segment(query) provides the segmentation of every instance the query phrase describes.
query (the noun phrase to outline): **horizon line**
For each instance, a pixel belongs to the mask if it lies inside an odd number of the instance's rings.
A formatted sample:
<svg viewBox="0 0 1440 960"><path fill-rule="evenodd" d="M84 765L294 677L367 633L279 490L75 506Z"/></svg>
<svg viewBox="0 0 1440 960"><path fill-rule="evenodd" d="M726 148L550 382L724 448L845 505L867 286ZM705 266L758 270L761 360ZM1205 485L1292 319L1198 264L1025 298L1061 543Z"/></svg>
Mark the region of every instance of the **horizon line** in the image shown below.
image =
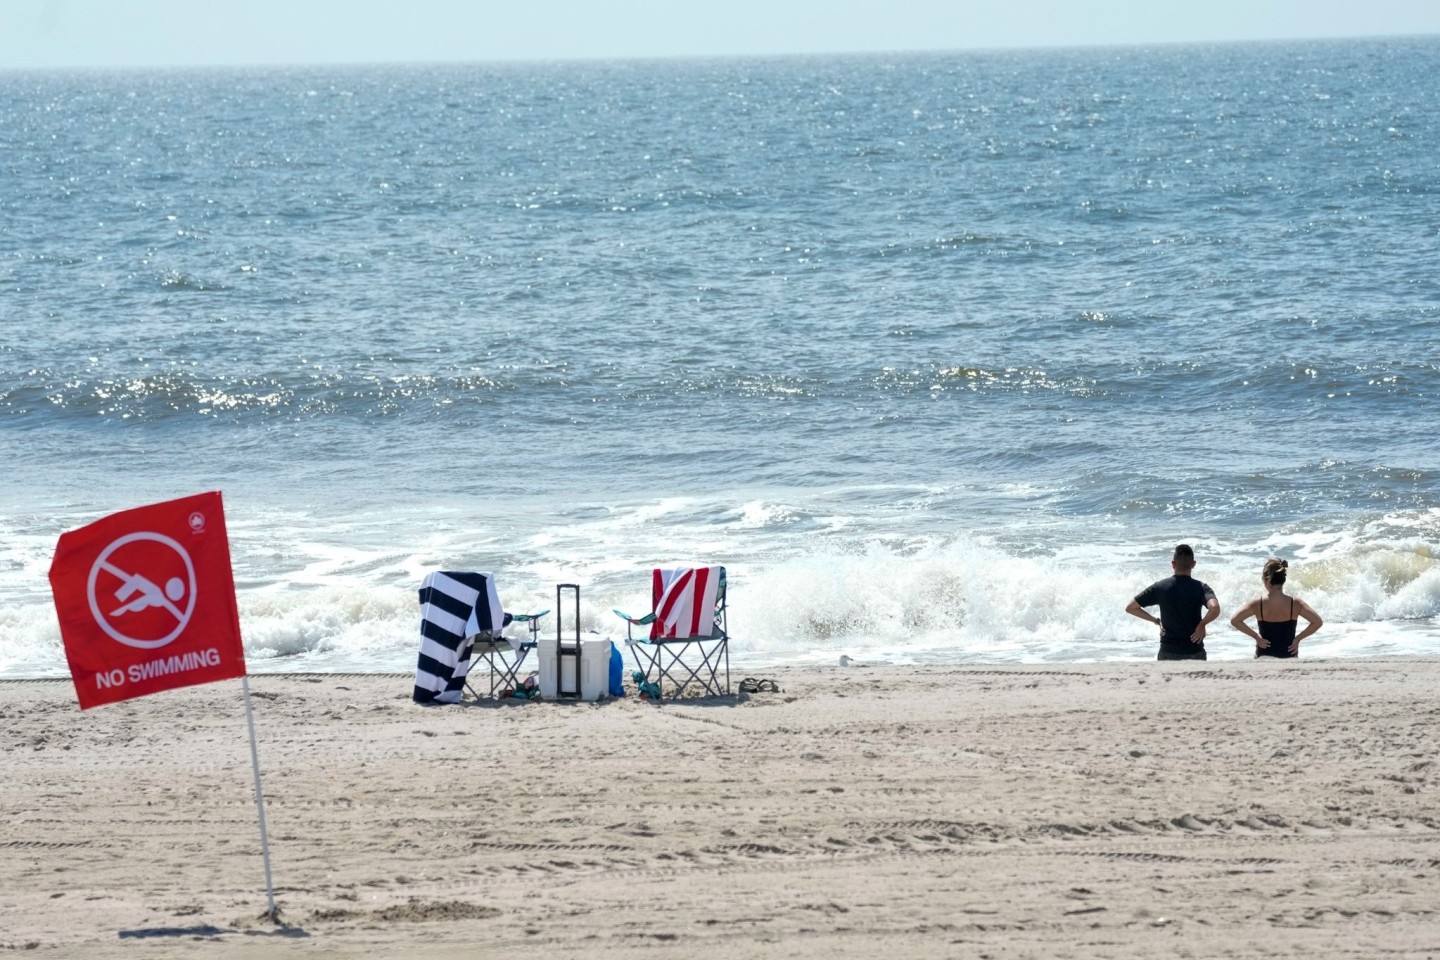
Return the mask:
<svg viewBox="0 0 1440 960"><path fill-rule="evenodd" d="M1440 33L1393 33L1379 34L1138 41L1111 43L1043 43L1027 46L998 45L967 47L932 47L883 50L851 50L724 53L593 55L549 57L504 57L461 60L444 58L434 60L406 58L371 60L299 60L149 63L119 63L0 66L0 76L33 73L125 72L402 67L504 66L707 61L806 59L833 57L874 57L1121 50L1146 50L1165 48L1343 43L1347 42L1424 40L1440 38Z"/></svg>

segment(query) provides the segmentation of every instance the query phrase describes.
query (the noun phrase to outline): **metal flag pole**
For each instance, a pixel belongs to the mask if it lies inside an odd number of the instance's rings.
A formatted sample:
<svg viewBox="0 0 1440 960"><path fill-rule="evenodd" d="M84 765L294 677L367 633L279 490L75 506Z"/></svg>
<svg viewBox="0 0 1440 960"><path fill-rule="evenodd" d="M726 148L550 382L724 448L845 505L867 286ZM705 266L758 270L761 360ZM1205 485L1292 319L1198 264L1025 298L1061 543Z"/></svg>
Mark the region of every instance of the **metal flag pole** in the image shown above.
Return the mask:
<svg viewBox="0 0 1440 960"><path fill-rule="evenodd" d="M272 922L279 922L278 911L275 901L269 851L263 792L261 781L256 738L248 679L248 674L242 674L242 681L255 785L255 795L258 812L269 910L268 915Z"/></svg>

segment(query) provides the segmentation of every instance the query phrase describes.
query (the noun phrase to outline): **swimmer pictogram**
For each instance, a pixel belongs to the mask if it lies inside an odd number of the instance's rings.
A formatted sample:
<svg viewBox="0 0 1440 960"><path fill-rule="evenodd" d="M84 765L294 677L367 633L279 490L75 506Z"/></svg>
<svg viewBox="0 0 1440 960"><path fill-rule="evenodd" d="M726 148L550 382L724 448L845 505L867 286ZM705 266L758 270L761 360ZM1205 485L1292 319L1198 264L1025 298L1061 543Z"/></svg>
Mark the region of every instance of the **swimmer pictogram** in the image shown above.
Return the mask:
<svg viewBox="0 0 1440 960"><path fill-rule="evenodd" d="M111 542L99 555L91 566L87 586L87 599L96 623L106 635L120 643L140 649L155 649L169 644L184 632L195 609L197 590L195 567L190 555L180 543L164 534L142 531L125 535Z"/></svg>

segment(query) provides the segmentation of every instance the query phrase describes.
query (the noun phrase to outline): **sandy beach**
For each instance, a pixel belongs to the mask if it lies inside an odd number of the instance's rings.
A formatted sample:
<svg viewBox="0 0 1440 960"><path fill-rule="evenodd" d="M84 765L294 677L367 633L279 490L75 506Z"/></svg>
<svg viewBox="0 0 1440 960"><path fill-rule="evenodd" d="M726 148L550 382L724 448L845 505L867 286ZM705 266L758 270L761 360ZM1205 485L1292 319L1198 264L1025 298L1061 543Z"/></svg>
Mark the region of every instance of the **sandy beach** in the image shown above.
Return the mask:
<svg viewBox="0 0 1440 960"><path fill-rule="evenodd" d="M0 949L41 957L313 956L318 957L468 956L709 957L1440 957L1440 816L1436 804L1440 661L1382 660L981 668L856 666L772 671L783 692L677 703L413 705L408 676L256 676L252 680L277 892L285 926L268 923L240 682L222 682L81 713L68 681L0 681L4 758L0 821Z"/></svg>

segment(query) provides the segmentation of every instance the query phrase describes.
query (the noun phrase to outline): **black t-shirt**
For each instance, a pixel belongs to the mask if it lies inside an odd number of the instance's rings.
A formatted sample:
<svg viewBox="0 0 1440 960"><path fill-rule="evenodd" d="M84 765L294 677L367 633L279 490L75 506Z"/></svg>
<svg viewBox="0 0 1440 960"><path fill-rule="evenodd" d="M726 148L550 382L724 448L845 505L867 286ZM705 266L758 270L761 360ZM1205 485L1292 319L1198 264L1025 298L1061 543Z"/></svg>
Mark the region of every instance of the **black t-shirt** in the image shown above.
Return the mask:
<svg viewBox="0 0 1440 960"><path fill-rule="evenodd" d="M1203 651L1203 645L1193 643L1190 638L1202 620L1207 602L1215 596L1210 587L1188 575L1177 575L1155 582L1135 597L1135 601L1142 607L1159 605L1162 625L1161 652L1180 654L1194 654Z"/></svg>

